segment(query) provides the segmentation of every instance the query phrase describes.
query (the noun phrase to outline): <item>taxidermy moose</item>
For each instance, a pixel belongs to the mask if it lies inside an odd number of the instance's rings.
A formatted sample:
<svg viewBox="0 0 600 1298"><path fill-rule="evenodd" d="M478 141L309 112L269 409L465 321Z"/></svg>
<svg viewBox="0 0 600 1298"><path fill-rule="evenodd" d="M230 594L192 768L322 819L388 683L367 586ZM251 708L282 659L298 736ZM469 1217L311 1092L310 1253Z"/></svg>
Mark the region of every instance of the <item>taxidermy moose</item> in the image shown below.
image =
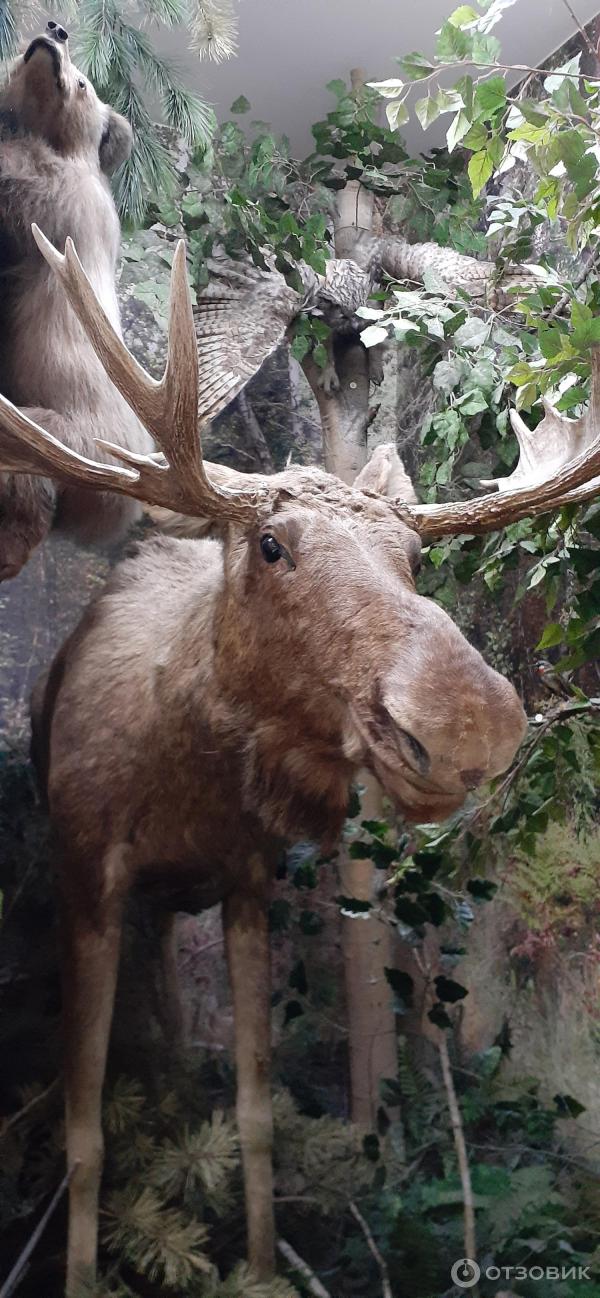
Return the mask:
<svg viewBox="0 0 600 1298"><path fill-rule="evenodd" d="M128 405L110 383L87 338L33 240L30 224L37 221L60 247L69 234L74 238L99 300L116 329L120 329L115 277L121 230L107 178L130 154L132 135L128 121L99 100L91 84L71 62L66 30L50 21L45 33L32 40L23 54L12 63L0 91L0 390L68 446L92 458L99 454L94 439L108 429L115 442L137 452L152 451L152 442ZM15 576L54 524L85 541L112 541L122 536L141 509L133 501L105 494L92 497L75 486L62 487L48 478L7 475L0 479L0 580Z"/></svg>
<svg viewBox="0 0 600 1298"><path fill-rule="evenodd" d="M237 1111L245 1179L249 1260L257 1276L266 1277L274 1267L269 1067L270 1009L267 909L273 862L282 842L306 837L328 845L340 834L353 775L368 766L407 819L445 818L473 788L507 768L524 734L525 716L515 691L467 642L444 611L414 590L421 538L484 530L596 494L600 469L600 364L595 356L590 415L566 425L552 410L533 436L517 417L522 463L498 493L465 502L422 506L385 495L402 470L394 451L380 452L351 488L317 468L295 467L270 476L243 475L203 461L197 426L223 406L240 379L227 368L216 344L199 357L182 243L173 262L168 361L162 381L152 380L128 352L68 239L64 257L36 230L35 238L105 371L163 452L148 458L102 443L125 468L86 460L5 399L0 397L0 465L16 473L45 475L66 488L96 488L220 523L224 540L152 539L121 565L56 659L33 704L34 757L49 794L62 899L68 1162L72 1169L67 1291L71 1298L95 1276L98 1200L102 1161L101 1096L116 979L124 900L134 883L177 909L199 909L221 901L236 1023ZM214 304L215 337L223 320L224 302Z"/></svg>

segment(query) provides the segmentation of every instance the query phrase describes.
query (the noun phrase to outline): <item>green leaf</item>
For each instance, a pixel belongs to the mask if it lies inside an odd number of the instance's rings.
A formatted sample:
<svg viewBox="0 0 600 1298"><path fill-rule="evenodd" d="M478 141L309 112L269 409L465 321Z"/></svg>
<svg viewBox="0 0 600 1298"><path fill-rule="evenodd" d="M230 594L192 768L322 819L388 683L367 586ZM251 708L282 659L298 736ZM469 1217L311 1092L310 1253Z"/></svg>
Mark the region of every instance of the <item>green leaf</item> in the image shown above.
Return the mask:
<svg viewBox="0 0 600 1298"><path fill-rule="evenodd" d="M230 112L235 115L247 113L251 107L249 100L242 94L236 98L230 108Z"/></svg>
<svg viewBox="0 0 600 1298"><path fill-rule="evenodd" d="M470 5L462 4L448 17L448 22L459 28L466 26L477 21L479 16L475 10Z"/></svg>
<svg viewBox="0 0 600 1298"><path fill-rule="evenodd" d="M310 350L310 342L308 337L303 334L296 334L292 341L290 349L293 357L300 363Z"/></svg>
<svg viewBox="0 0 600 1298"><path fill-rule="evenodd" d="M503 76L493 76L477 86L475 93L475 118L490 118L497 112L505 107L506 101L506 86Z"/></svg>
<svg viewBox="0 0 600 1298"><path fill-rule="evenodd" d="M456 332L454 336L455 342L462 347L470 349L479 348L486 342L489 331L489 325L485 320L481 320L475 317L471 317L464 322Z"/></svg>
<svg viewBox="0 0 600 1298"><path fill-rule="evenodd" d="M450 126L446 135L448 150L452 153L457 144L462 140L469 130L472 124L469 116L464 110L460 110L457 114Z"/></svg>
<svg viewBox="0 0 600 1298"><path fill-rule="evenodd" d="M461 61L470 53L473 42L469 39L461 28L454 25L449 21L445 21L438 34L436 42L436 54L441 61L451 63L457 61Z"/></svg>
<svg viewBox="0 0 600 1298"><path fill-rule="evenodd" d="M557 623L548 623L545 628L541 638L536 646L538 650L556 646L564 641L565 637L565 629Z"/></svg>
<svg viewBox="0 0 600 1298"><path fill-rule="evenodd" d="M419 80L433 72L434 67L430 60L423 54L419 52L413 52L397 60L405 76L411 81Z"/></svg>
<svg viewBox="0 0 600 1298"><path fill-rule="evenodd" d="M474 198L478 197L487 182L493 174L493 163L489 153L487 151L474 154L469 160L468 169L468 173Z"/></svg>
<svg viewBox="0 0 600 1298"><path fill-rule="evenodd" d="M375 89L382 97L393 99L398 97L404 88L404 82L397 78L389 78L382 81L367 83L369 87Z"/></svg>
<svg viewBox="0 0 600 1298"><path fill-rule="evenodd" d="M391 130L395 130L405 123L409 120L409 113L404 100L395 100L386 105L385 111L389 126Z"/></svg>
<svg viewBox="0 0 600 1298"><path fill-rule="evenodd" d="M429 95L415 102L415 112L422 127L425 129L438 118L440 112L436 96Z"/></svg>
<svg viewBox="0 0 600 1298"><path fill-rule="evenodd" d="M326 89L330 91L336 98L341 99L347 95L347 89L346 82L342 79L334 79L327 83L326 84Z"/></svg>
<svg viewBox="0 0 600 1298"><path fill-rule="evenodd" d="M559 1094L554 1095L553 1099L558 1111L560 1117L576 1118L586 1111L586 1106L583 1105L573 1097L567 1094Z"/></svg>
<svg viewBox="0 0 600 1298"><path fill-rule="evenodd" d="M300 912L299 923L300 931L307 936L316 936L321 932L324 926L324 921L318 913L310 910L303 910Z"/></svg>

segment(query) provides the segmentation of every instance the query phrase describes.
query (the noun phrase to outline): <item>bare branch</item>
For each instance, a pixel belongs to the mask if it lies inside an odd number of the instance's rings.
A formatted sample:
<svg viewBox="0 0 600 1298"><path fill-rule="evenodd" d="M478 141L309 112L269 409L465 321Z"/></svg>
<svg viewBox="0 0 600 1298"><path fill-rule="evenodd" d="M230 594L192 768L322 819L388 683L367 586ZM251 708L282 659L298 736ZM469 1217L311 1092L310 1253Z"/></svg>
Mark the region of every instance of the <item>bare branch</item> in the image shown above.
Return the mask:
<svg viewBox="0 0 600 1298"><path fill-rule="evenodd" d="M454 1141L456 1150L463 1195L464 1227L464 1243L465 1257L476 1262L476 1229L472 1185L462 1119L453 1080L446 1038L441 1031L438 1046Z"/></svg>
<svg viewBox="0 0 600 1298"><path fill-rule="evenodd" d="M359 1225L365 1237L368 1246L379 1268L382 1279L382 1298L393 1298L391 1284L387 1264L377 1245L367 1222L354 1201L350 1201L349 1207L352 1214Z"/></svg>
<svg viewBox="0 0 600 1298"><path fill-rule="evenodd" d="M301 1275L306 1283L309 1292L316 1298L331 1298L329 1293L305 1261L301 1258L287 1241L279 1237L276 1242L277 1249L293 1269Z"/></svg>

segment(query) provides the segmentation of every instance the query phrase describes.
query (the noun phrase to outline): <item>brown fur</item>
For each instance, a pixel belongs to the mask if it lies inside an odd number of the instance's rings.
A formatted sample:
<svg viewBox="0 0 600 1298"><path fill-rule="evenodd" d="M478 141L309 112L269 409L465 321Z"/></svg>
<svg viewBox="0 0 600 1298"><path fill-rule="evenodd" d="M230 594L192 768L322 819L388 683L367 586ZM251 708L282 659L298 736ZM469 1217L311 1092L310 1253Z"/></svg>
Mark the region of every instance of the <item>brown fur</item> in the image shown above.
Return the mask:
<svg viewBox="0 0 600 1298"><path fill-rule="evenodd" d="M462 804L468 789L507 767L524 732L525 717L513 687L484 663L441 609L415 592L413 574L419 559L419 541L384 499L351 488L315 469L292 469L274 476L274 510L244 529L230 524L225 541L158 538L121 564L57 660L44 697L36 702L35 748L43 769L49 752L48 800L57 837L65 920L65 982L67 1037L67 1125L69 1162L81 1164L72 1181L68 1293L93 1276L98 1185L101 1165L100 1094L111 1012L123 896L134 883L184 909L223 903L237 1025L238 1111L246 1182L250 1258L259 1274L267 1274L273 1262L268 1073L268 944L265 929L269 871L281 841L308 837L330 846L340 834L353 777L361 766L368 766L406 817L421 820L441 819ZM260 542L265 533L273 534L291 557L266 564ZM401 471L396 457L389 456L389 479Z"/></svg>
<svg viewBox="0 0 600 1298"><path fill-rule="evenodd" d="M46 35L36 38L10 68L0 92L0 391L63 442L94 459L107 459L96 452L94 437L102 437L140 452L152 449L151 441L121 396L112 386L50 269L33 242L30 223L37 222L56 246L63 247L68 234L75 240L81 260L109 317L120 330L115 277L121 230L106 175L129 155L132 133L127 122L98 99L92 86L71 63L67 48ZM122 498L57 487L47 480L0 474L0 579L15 576L53 524L72 530L84 541L117 540L140 510L135 503Z"/></svg>

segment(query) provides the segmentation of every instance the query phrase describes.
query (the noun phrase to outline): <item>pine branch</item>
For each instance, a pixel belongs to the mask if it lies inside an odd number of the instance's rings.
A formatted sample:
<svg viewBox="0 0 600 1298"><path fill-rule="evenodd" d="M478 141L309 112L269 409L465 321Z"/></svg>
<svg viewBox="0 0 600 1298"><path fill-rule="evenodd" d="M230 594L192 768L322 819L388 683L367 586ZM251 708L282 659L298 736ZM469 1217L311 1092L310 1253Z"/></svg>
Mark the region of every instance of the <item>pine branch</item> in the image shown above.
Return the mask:
<svg viewBox="0 0 600 1298"><path fill-rule="evenodd" d="M0 0L0 61L8 60L16 53L18 36L13 0Z"/></svg>
<svg viewBox="0 0 600 1298"><path fill-rule="evenodd" d="M192 48L200 57L219 63L233 56L237 48L237 24L230 0L192 0L190 19L190 27L192 34Z"/></svg>

